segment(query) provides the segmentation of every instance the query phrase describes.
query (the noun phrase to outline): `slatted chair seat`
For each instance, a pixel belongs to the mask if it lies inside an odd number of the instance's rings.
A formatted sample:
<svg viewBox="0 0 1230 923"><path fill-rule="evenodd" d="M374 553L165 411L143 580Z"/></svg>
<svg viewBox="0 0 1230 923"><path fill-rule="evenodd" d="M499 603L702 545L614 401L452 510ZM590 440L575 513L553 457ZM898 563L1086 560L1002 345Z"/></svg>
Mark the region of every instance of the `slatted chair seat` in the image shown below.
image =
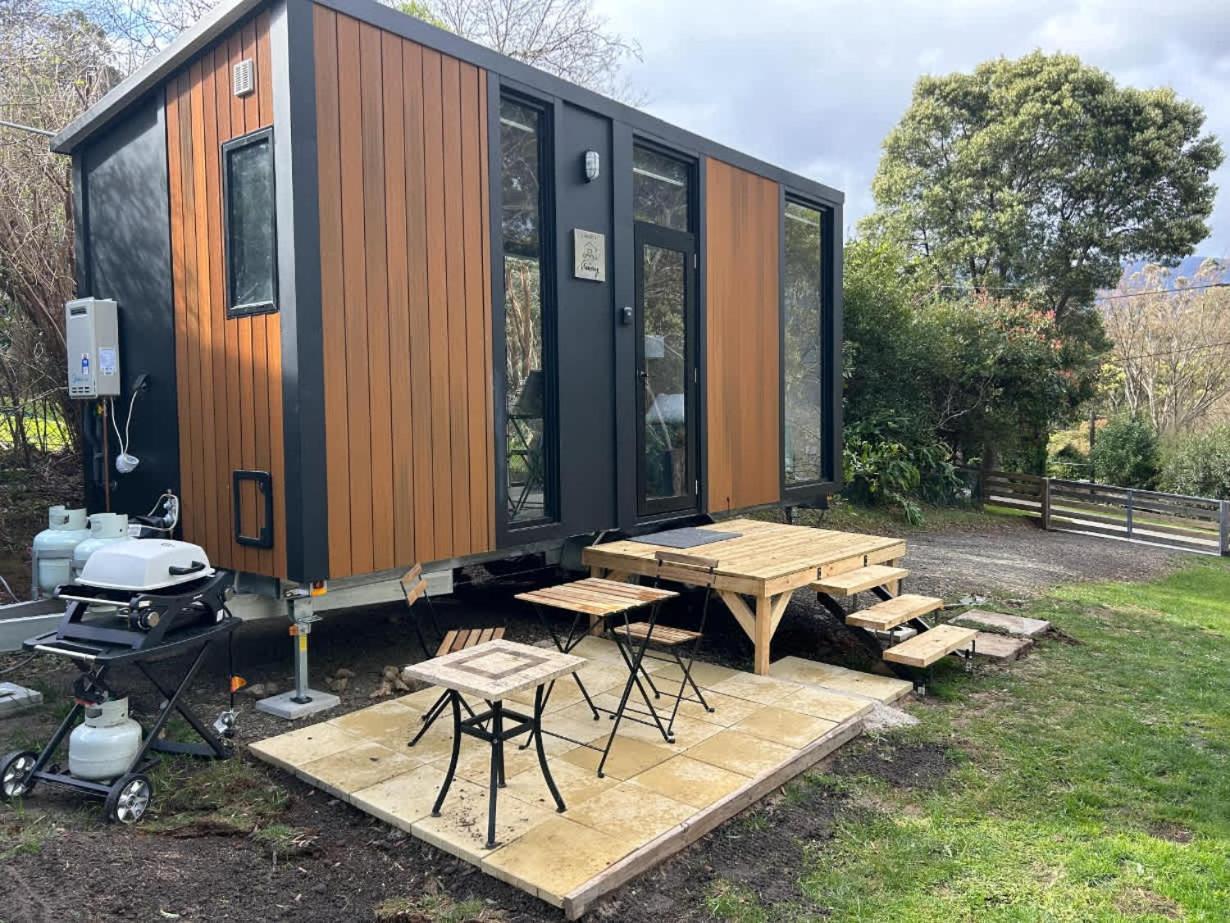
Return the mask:
<svg viewBox="0 0 1230 923"><path fill-rule="evenodd" d="M652 642L665 647L671 647L696 641L702 637L701 632L657 624L652 627ZM629 639L642 640L650 633L650 625L646 622L633 622L627 625L616 625L611 629L612 633L621 635Z"/></svg>
<svg viewBox="0 0 1230 923"><path fill-rule="evenodd" d="M462 629L448 630L434 656L438 657L476 646L487 641L504 639L506 629L503 626L479 629Z"/></svg>

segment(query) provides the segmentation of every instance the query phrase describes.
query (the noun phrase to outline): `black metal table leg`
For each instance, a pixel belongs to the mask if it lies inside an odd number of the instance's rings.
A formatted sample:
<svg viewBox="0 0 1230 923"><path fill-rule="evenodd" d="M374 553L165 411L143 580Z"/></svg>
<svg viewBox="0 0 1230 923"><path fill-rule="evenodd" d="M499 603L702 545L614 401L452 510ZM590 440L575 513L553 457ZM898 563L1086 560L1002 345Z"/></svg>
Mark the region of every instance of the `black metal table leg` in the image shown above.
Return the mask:
<svg viewBox="0 0 1230 923"><path fill-rule="evenodd" d="M663 725L639 680L639 671L655 625L660 603L656 603L652 606L645 637L636 652L635 657L628 663L630 674L623 691L619 706L615 713L613 725L597 769L597 775L604 778L604 767L632 690L634 685L639 688L649 710L660 732L668 743L674 742L672 737ZM623 652L623 645L617 640L617 644ZM624 661L629 661L626 653Z"/></svg>
<svg viewBox="0 0 1230 923"><path fill-rule="evenodd" d="M439 817L441 807L454 778L459 756L461 733L461 709L459 703L459 694L452 690L448 690L447 695L451 701L453 713L453 743L450 761L444 782L433 806L432 817Z"/></svg>
<svg viewBox="0 0 1230 923"><path fill-rule="evenodd" d="M567 639L562 641L551 626L542 607L535 603L534 608L541 622L557 649L562 653L568 654L587 636L585 632L577 633L577 629L582 613L574 613L572 622L569 629ZM592 699L578 673L573 673L572 676L578 687L595 720L599 720L599 715ZM528 739L523 747L529 744ZM553 681L550 688L554 687Z"/></svg>
<svg viewBox="0 0 1230 923"><path fill-rule="evenodd" d="M543 692L543 688L540 684L536 689L535 696L535 707L533 715L533 729L531 736L535 741L540 768L552 796L557 806L557 812L562 813L567 809L550 772L546 758L541 731L541 721L546 699Z"/></svg>
<svg viewBox="0 0 1230 923"><path fill-rule="evenodd" d="M502 716L503 702L498 700L490 703L491 711L491 761L489 785L488 832L486 847L490 849L496 848L496 823L498 790L502 785L503 768L502 749L503 723Z"/></svg>

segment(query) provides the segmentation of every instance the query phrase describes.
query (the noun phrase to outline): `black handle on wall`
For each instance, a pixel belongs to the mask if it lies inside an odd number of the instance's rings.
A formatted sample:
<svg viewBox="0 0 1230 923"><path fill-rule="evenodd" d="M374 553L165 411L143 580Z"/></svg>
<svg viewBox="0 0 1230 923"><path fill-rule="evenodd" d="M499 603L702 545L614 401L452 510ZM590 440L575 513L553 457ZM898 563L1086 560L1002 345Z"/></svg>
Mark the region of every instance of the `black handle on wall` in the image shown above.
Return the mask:
<svg viewBox="0 0 1230 923"><path fill-rule="evenodd" d="M273 544L273 488L271 475L266 471L246 470L234 470L233 475L233 514L235 541L241 545L260 548L271 548ZM245 533L243 519L242 488L243 482L255 482L258 493L263 498L262 511L258 533L254 535Z"/></svg>

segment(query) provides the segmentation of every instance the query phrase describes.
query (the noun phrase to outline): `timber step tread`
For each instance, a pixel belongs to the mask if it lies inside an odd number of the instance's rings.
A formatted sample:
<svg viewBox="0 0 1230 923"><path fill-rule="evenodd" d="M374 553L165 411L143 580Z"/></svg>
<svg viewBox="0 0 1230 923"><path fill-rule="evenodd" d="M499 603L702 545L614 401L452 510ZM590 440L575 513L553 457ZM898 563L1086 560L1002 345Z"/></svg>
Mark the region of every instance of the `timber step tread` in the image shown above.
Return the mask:
<svg viewBox="0 0 1230 923"><path fill-rule="evenodd" d="M835 597L852 595L902 579L910 573L907 569L883 565L871 565L836 575L825 577L809 585L813 591L822 592Z"/></svg>
<svg viewBox="0 0 1230 923"><path fill-rule="evenodd" d="M885 660L913 667L928 667L949 654L959 649L968 649L977 637L977 630L946 624L934 627L884 651L883 656Z"/></svg>
<svg viewBox="0 0 1230 923"><path fill-rule="evenodd" d="M847 624L872 630L887 631L914 618L918 618L943 607L944 603L941 598L910 594L903 594L894 598L851 613L845 618Z"/></svg>

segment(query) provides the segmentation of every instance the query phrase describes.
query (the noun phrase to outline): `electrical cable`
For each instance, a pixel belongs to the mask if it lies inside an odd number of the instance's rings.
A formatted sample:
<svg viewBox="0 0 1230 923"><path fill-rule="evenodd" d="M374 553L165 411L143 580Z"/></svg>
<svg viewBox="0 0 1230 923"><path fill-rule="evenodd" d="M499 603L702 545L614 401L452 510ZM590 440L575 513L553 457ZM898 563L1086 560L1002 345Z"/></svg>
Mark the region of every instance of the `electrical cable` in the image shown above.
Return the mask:
<svg viewBox="0 0 1230 923"><path fill-rule="evenodd" d="M131 396L123 434L120 433L113 397L109 399L111 404L111 422L116 434L120 450L116 457L116 466L118 473L127 474L136 469L140 460L131 455L128 450L130 442L130 428L136 399L140 392L138 389L134 389Z"/></svg>

